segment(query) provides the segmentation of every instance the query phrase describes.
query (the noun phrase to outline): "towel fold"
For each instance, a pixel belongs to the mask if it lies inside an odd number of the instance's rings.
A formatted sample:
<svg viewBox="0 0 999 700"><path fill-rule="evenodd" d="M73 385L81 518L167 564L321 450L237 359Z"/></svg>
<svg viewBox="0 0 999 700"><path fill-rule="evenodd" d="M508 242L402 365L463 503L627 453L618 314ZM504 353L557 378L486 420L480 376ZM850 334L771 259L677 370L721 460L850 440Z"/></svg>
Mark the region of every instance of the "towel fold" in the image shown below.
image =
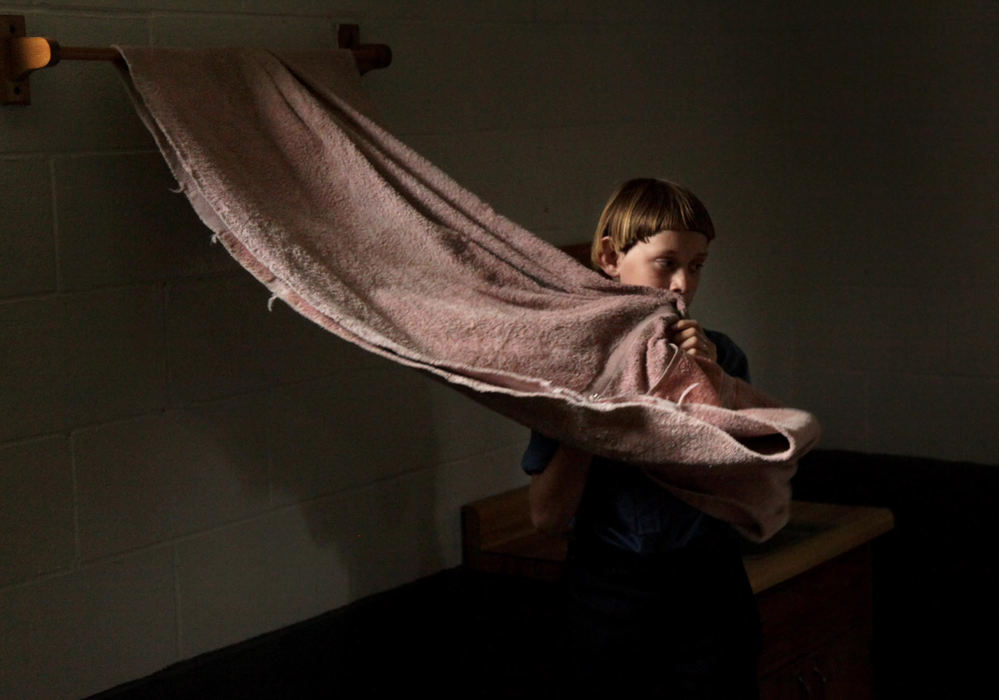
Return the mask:
<svg viewBox="0 0 999 700"><path fill-rule="evenodd" d="M745 382L727 376L715 363L691 358L666 341L666 327L678 319L677 298L663 290L622 286L599 275L502 216L388 133L376 120L348 50L275 54L257 49L186 50L122 47L126 83L137 109L194 208L238 262L299 313L362 348L431 375L506 416L564 442L596 454L643 465L654 478L692 505L730 522L752 540L766 539L787 522L791 479L797 458L818 440L819 426L810 413L783 407Z"/></svg>

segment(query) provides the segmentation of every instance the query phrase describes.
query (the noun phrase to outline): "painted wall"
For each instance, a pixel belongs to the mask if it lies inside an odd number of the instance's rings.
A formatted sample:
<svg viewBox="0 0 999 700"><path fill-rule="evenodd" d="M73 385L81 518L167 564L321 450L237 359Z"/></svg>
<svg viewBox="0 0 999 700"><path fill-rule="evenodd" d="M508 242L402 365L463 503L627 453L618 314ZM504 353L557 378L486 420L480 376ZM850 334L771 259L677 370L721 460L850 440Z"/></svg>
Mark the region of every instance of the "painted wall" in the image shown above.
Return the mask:
<svg viewBox="0 0 999 700"><path fill-rule="evenodd" d="M392 45L394 65L363 78L388 123L402 138L513 219L556 244L585 241L610 190L626 177L650 174L681 180L702 195L720 231L694 315L733 336L748 352L758 386L820 415L829 447L998 463L999 337L999 197L998 81L999 11L993 2L917 3L882 0L848 12L835 3L713 3L508 0L504 2L307 0L218 0L84 0L61 2L0 3L0 13L26 14L29 30L74 45L141 44L187 46L333 47L338 22L359 22L363 40ZM0 111L0 697L79 697L158 670L171 663L286 625L460 562L458 512L461 503L525 482L516 465L527 431L446 389L340 342L279 305L267 312L268 293L229 259L188 209L108 64L67 63L32 77L34 106Z"/></svg>

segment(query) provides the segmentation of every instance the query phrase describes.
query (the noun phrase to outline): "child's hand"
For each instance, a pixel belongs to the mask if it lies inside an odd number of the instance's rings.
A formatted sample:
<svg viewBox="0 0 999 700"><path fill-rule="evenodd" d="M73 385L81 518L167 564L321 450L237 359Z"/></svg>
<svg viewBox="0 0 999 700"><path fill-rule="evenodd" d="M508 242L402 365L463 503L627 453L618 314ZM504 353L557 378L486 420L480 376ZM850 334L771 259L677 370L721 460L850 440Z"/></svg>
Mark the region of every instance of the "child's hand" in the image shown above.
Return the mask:
<svg viewBox="0 0 999 700"><path fill-rule="evenodd" d="M692 355L707 358L717 363L717 348L707 337L699 322L692 319L683 319L678 321L669 328L669 341L677 345L680 350Z"/></svg>

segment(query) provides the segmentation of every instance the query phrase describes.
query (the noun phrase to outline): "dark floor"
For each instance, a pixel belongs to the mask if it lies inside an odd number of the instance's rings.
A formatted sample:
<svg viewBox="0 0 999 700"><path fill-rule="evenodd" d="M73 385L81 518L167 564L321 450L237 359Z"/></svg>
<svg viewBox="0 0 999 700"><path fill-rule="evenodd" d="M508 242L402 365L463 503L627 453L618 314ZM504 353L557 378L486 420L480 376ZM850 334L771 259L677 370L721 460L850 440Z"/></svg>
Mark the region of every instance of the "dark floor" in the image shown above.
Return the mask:
<svg viewBox="0 0 999 700"><path fill-rule="evenodd" d="M466 572L458 567L268 635L170 667L150 677L93 696L105 700L165 700L197 698L312 698L317 697L392 698L430 691L434 698L531 698L541 670L535 666L539 650L546 648L545 636L552 630L553 586L544 583Z"/></svg>

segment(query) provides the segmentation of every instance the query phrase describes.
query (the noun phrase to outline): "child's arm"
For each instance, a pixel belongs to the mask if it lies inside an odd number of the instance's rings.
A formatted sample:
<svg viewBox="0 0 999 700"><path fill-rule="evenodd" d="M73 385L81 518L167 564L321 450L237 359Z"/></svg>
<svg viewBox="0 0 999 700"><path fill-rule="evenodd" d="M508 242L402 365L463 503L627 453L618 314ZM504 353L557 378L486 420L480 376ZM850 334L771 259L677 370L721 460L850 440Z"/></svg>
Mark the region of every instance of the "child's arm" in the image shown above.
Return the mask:
<svg viewBox="0 0 999 700"><path fill-rule="evenodd" d="M577 510L582 497L592 456L588 453L561 444L542 473L532 476L528 494L532 522L537 529L547 533L560 534L566 532Z"/></svg>

